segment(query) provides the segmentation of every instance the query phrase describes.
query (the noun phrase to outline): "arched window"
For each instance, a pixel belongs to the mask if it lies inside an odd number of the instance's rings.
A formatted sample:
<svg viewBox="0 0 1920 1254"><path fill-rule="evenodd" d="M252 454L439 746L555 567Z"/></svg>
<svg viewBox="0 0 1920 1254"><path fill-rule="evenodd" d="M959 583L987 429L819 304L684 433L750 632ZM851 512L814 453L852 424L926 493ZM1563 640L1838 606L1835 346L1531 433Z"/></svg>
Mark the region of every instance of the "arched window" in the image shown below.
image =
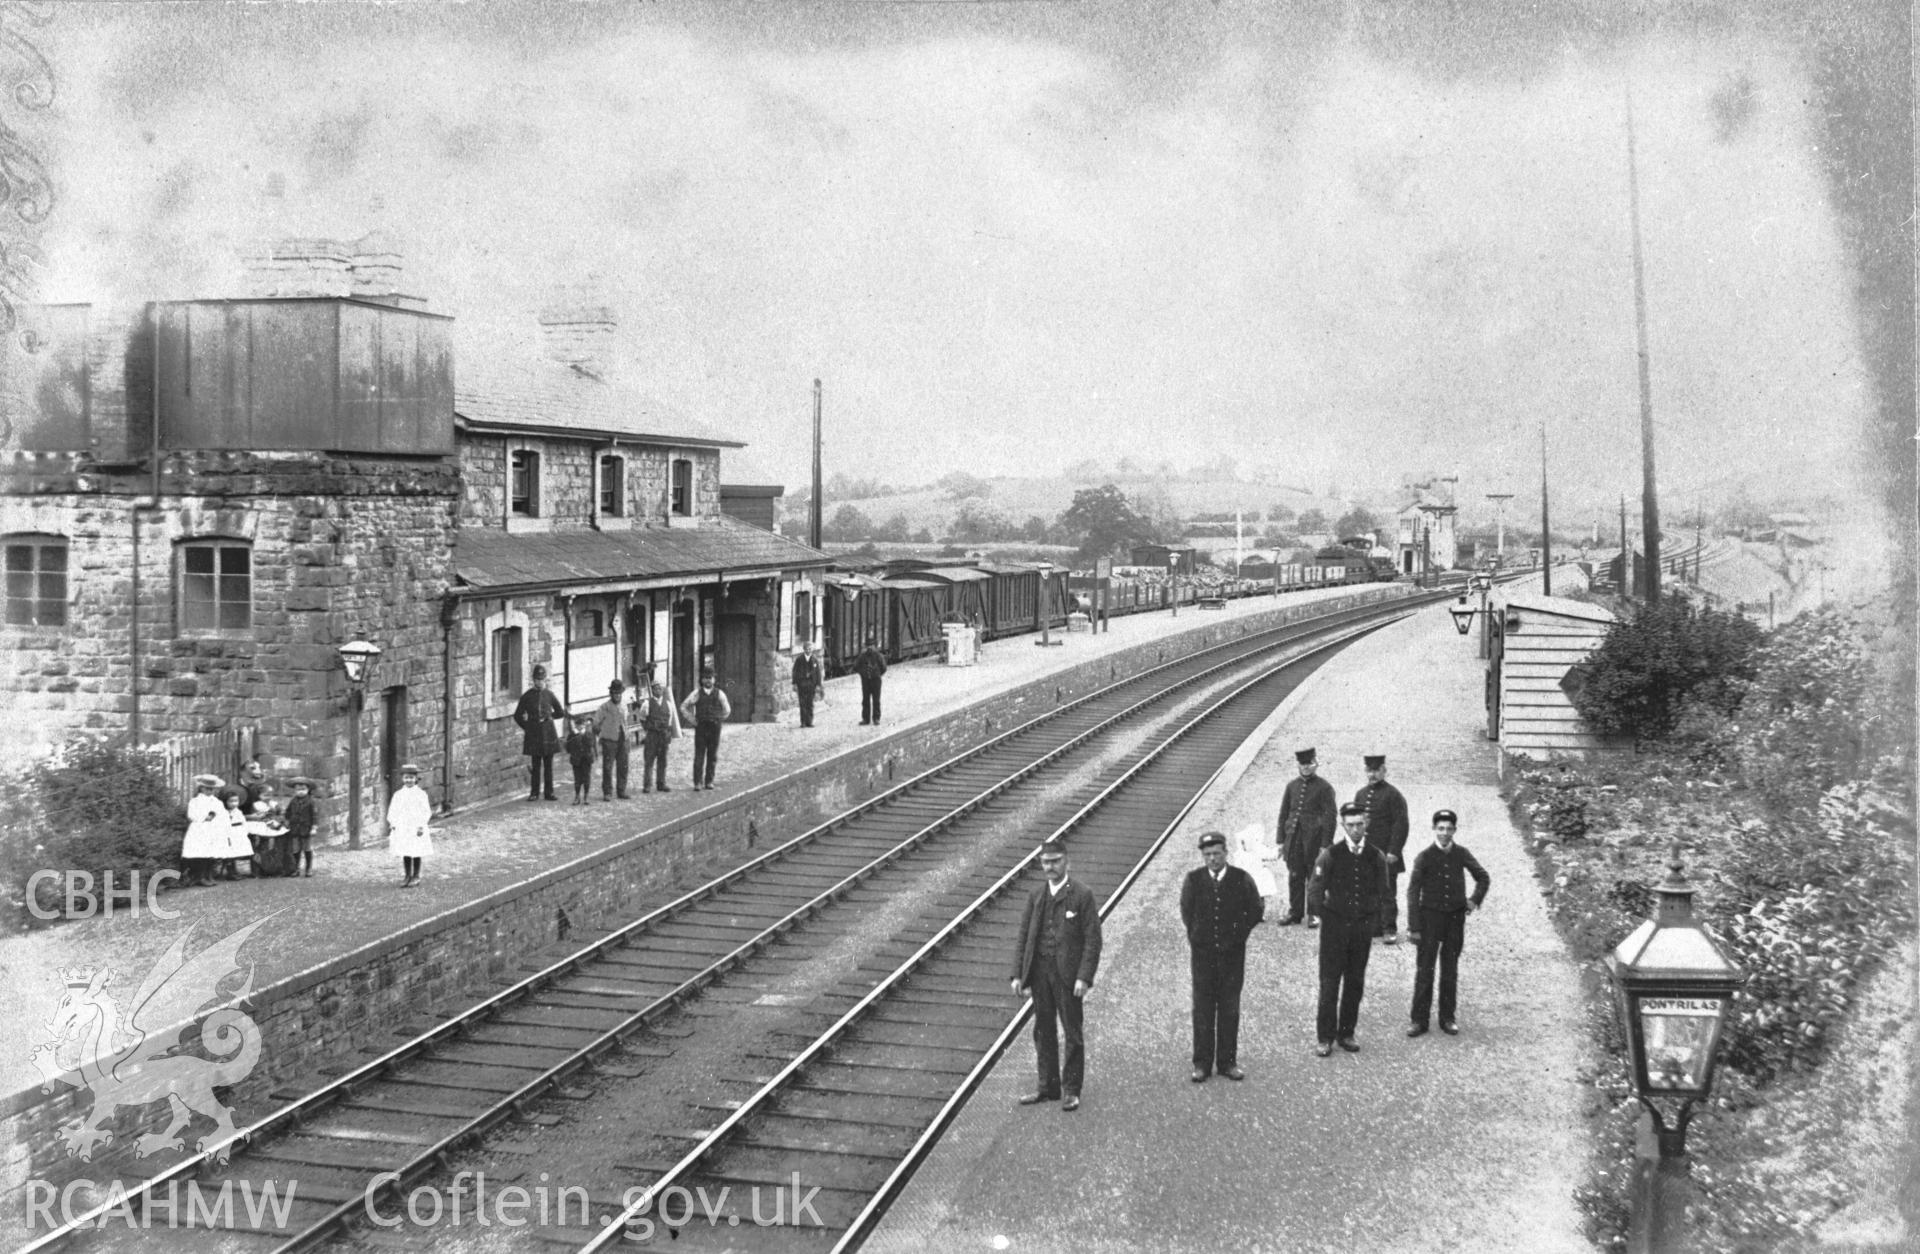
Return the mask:
<svg viewBox="0 0 1920 1254"><path fill-rule="evenodd" d="M13 535L5 538L5 622L11 626L66 626L68 619L68 544L64 537L49 535Z"/></svg>

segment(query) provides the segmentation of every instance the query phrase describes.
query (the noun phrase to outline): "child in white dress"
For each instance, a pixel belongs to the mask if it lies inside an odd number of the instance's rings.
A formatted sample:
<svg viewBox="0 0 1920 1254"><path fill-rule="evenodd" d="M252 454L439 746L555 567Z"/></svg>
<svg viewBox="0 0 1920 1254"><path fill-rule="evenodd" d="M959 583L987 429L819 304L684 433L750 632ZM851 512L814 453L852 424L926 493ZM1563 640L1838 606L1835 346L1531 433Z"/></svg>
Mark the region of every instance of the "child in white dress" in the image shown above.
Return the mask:
<svg viewBox="0 0 1920 1254"><path fill-rule="evenodd" d="M415 887L421 877L423 858L432 852L429 823L432 815L432 804L426 792L418 784L420 769L409 762L400 768L402 785L391 797L387 816L390 852L402 858L404 875L402 888Z"/></svg>
<svg viewBox="0 0 1920 1254"><path fill-rule="evenodd" d="M225 784L217 775L203 774L194 777L196 792L187 805L188 824L183 840L181 852L186 887L211 886L215 862L225 855L228 822L224 805L217 793Z"/></svg>

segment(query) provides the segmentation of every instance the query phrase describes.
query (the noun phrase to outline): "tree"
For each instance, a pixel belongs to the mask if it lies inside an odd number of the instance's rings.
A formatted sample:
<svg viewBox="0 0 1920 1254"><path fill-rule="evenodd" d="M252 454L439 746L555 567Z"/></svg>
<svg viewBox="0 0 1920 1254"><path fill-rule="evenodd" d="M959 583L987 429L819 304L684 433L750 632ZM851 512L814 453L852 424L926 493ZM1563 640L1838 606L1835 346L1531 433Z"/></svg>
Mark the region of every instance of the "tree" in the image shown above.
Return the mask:
<svg viewBox="0 0 1920 1254"><path fill-rule="evenodd" d="M1371 512L1356 504L1333 525L1336 538L1363 536L1376 532L1378 524Z"/></svg>
<svg viewBox="0 0 1920 1254"><path fill-rule="evenodd" d="M872 532L872 524L867 515L853 505L842 505L823 526L822 541L843 542L868 539Z"/></svg>
<svg viewBox="0 0 1920 1254"><path fill-rule="evenodd" d="M938 485L945 490L950 498L957 500L973 497L985 497L991 493L992 487L989 482L966 472L954 472L938 480Z"/></svg>
<svg viewBox="0 0 1920 1254"><path fill-rule="evenodd" d="M1048 542L1050 529L1045 519L1037 515L1032 515L1020 528L1019 538L1025 542L1037 544Z"/></svg>
<svg viewBox="0 0 1920 1254"><path fill-rule="evenodd" d="M1111 482L1100 487L1077 490L1071 504L1058 518L1059 529L1079 546L1079 557L1091 559L1105 556L1143 532L1145 525L1124 493Z"/></svg>
<svg viewBox="0 0 1920 1254"><path fill-rule="evenodd" d="M1726 717L1739 707L1744 685L1754 677L1756 652L1765 635L1743 615L1707 609L1697 610L1676 596L1644 606L1633 618L1616 621L1585 665L1584 682L1574 696L1575 708L1602 735L1629 735L1649 741L1671 737L1683 715L1695 706Z"/></svg>
<svg viewBox="0 0 1920 1254"><path fill-rule="evenodd" d="M1296 530L1303 534L1318 534L1327 530L1327 520L1323 512L1316 508L1312 508L1299 515L1296 521Z"/></svg>
<svg viewBox="0 0 1920 1254"><path fill-rule="evenodd" d="M963 502L948 531L949 538L964 543L986 543L1004 539L1012 529L1010 522L1002 512L976 498L969 498Z"/></svg>
<svg viewBox="0 0 1920 1254"><path fill-rule="evenodd" d="M908 540L911 527L910 521L904 513L895 512L879 527L873 533L874 539L889 542L904 542Z"/></svg>

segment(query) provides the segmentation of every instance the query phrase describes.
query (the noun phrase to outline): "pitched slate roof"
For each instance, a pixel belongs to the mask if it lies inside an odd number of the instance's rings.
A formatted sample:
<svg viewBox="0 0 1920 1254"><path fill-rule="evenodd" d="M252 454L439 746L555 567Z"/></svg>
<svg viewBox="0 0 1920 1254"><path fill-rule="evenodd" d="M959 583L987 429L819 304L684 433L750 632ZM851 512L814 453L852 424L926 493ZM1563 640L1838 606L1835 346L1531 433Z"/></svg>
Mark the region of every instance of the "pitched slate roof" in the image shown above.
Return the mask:
<svg viewBox="0 0 1920 1254"><path fill-rule="evenodd" d="M659 528L628 531L576 531L515 534L493 528L468 528L457 533L454 556L455 577L462 589L487 591L641 581L686 575L691 583L735 571L824 567L832 561L830 555L727 516L704 518L696 528Z"/></svg>
<svg viewBox="0 0 1920 1254"><path fill-rule="evenodd" d="M621 381L617 373L602 377L548 357L536 338L481 325L464 324L456 330L455 413L466 425L556 430L598 436L612 435L661 443L740 448L742 443L665 405L658 398Z"/></svg>

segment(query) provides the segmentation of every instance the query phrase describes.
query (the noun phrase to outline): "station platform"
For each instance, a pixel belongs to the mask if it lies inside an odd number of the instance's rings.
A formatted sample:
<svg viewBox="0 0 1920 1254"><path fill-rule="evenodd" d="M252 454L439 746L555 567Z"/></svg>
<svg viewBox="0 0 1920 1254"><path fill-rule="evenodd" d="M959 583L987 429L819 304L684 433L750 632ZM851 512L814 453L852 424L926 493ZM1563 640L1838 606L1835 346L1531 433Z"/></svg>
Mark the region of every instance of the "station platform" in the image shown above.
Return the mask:
<svg viewBox="0 0 1920 1254"><path fill-rule="evenodd" d="M557 803L530 803L518 797L437 819L421 886L401 892L399 860L386 852L383 824L368 832L361 851L336 844L315 850L312 878L243 879L203 889L167 891L159 903L173 918L116 907L115 915L63 921L0 943L0 987L11 1010L0 1038L0 1104L29 1103L39 1095L40 1076L28 1060L65 992L63 968L109 968L128 989L136 988L151 965L189 928L194 948L260 921L240 957L253 965L252 986L256 991L471 910L487 897L704 810L724 810L749 790L919 724L944 719L978 702L1095 658L1230 619L1347 595L1353 589L1329 588L1226 602L1225 608L1114 617L1107 632L1053 632L1057 647L1038 647L1030 634L987 642L972 666L950 667L933 658L897 664L884 677L882 725L859 726L859 680L853 675L828 681L811 729L799 729L796 710L774 722L730 725L724 731L713 791L692 791L687 782L693 754L690 735L674 743L669 762L669 793L639 793L639 751L633 750L631 800L601 802L596 764L591 805L571 806L571 770L562 754L555 763ZM669 901L686 883L637 908Z"/></svg>
<svg viewBox="0 0 1920 1254"><path fill-rule="evenodd" d="M924 1250L1107 1251L1587 1251L1573 1190L1588 1153L1581 1112L1579 975L1554 932L1498 790L1495 746L1483 738L1482 665L1439 605L1371 634L1340 653L1299 687L1240 752L1107 920L1102 965L1086 1009L1087 1078L1079 1111L1015 1105L1036 1083L1031 1033L1024 1033L974 1095L863 1248L882 1254L919 1254ZM1469 922L1461 967L1460 1035L1406 1038L1415 959L1411 944L1374 945L1357 1035L1362 1052L1314 1055L1318 931L1262 924L1249 944L1239 1058L1248 1078L1192 1084L1188 950L1177 910L1181 878L1198 864L1197 833L1260 823L1270 841L1296 749L1310 746L1343 802L1365 783L1361 755L1381 752L1410 806L1408 858L1431 843L1430 814L1443 806L1460 814L1459 840L1491 874L1491 896ZM1286 869L1272 861L1281 896L1269 919L1284 915Z"/></svg>

